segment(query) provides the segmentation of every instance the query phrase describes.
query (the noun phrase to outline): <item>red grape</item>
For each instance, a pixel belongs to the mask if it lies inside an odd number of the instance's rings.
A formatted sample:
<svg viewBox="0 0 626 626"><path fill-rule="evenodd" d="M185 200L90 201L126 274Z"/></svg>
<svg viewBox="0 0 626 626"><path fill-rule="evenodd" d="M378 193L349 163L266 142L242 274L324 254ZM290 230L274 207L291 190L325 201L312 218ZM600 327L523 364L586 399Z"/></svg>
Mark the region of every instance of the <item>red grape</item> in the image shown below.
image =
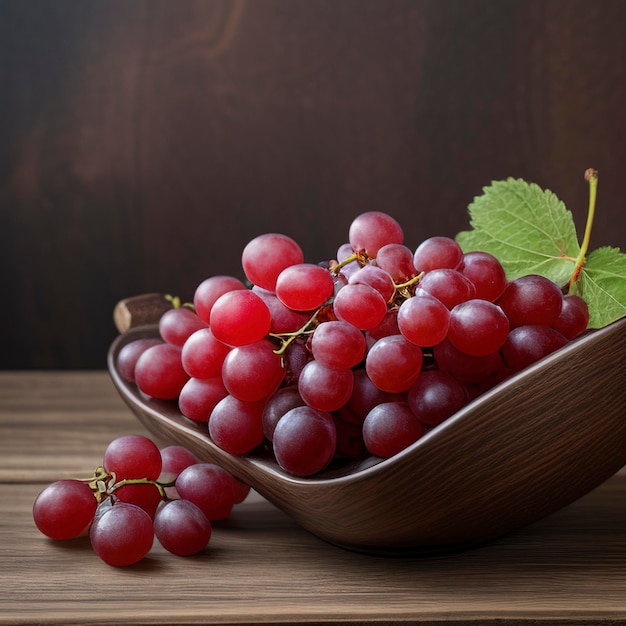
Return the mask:
<svg viewBox="0 0 626 626"><path fill-rule="evenodd" d="M450 313L447 307L438 299L425 292L419 290L415 296L407 299L401 304L397 316L398 331L409 341L417 346L426 347L434 346L446 338L449 326Z"/></svg>
<svg viewBox="0 0 626 626"><path fill-rule="evenodd" d="M93 549L103 561L112 566L128 566L140 561L151 549L154 538L154 528L152 518L141 508L130 503L118 502L96 518L90 529L90 538Z"/></svg>
<svg viewBox="0 0 626 626"><path fill-rule="evenodd" d="M189 500L200 508L209 521L225 519L230 515L234 503L233 478L227 471L217 465L210 463L198 463L185 468L176 479L176 488L182 499Z"/></svg>
<svg viewBox="0 0 626 626"><path fill-rule="evenodd" d="M549 325L555 322L561 311L563 298L561 290L554 282L542 276L530 274L519 278L509 283L497 301L509 320L511 329L524 325Z"/></svg>
<svg viewBox="0 0 626 626"><path fill-rule="evenodd" d="M181 556L196 554L204 549L209 542L212 532L211 523L199 507L188 500L181 499L167 502L158 510L154 520L154 531L158 540L165 549L174 554Z"/></svg>
<svg viewBox="0 0 626 626"><path fill-rule="evenodd" d="M401 335L392 335L379 340L372 346L366 358L366 372L374 384L381 390L394 393L408 390L413 385L420 375L423 357L422 349L408 341Z"/></svg>
<svg viewBox="0 0 626 626"><path fill-rule="evenodd" d="M435 236L423 241L417 248L413 256L413 263L417 272L428 272L432 270L445 268L450 269L457 269L462 262L463 258L463 254L462 250L455 240L447 237L439 236Z"/></svg>
<svg viewBox="0 0 626 626"><path fill-rule="evenodd" d="M565 345L569 340L552 327L540 325L519 326L511 331L502 349L502 354L505 364L513 370L521 370Z"/></svg>
<svg viewBox="0 0 626 626"><path fill-rule="evenodd" d="M177 398L182 388L189 378L182 365L181 356L181 347L164 343L149 348L143 352L137 361L135 368L135 377L137 385L142 392L153 398L169 400Z"/></svg>
<svg viewBox="0 0 626 626"><path fill-rule="evenodd" d="M501 295L507 284L505 272L501 264L498 259L489 253L480 251L473 251L465 254L462 262L461 273L469 279L475 287L475 297L493 302Z"/></svg>
<svg viewBox="0 0 626 626"><path fill-rule="evenodd" d="M333 295L334 289L334 283L332 275L328 270L320 266L307 263L301 263L287 268L279 274L276 284L276 295L285 306L296 311L309 311L317 309Z"/></svg>
<svg viewBox="0 0 626 626"><path fill-rule="evenodd" d="M198 285L195 291L193 301L194 307L198 316L207 323L209 323L211 310L218 298L225 293L236 290L245 290L246 288L242 281L235 277L226 275L217 275L206 279Z"/></svg>
<svg viewBox="0 0 626 626"><path fill-rule="evenodd" d="M364 250L372 258L376 257L379 250L382 246L392 243L397 243L402 244L404 240L404 233L399 223L392 217L386 213L375 211L369 211L361 214L354 219L349 228L349 241L353 249L357 251Z"/></svg>
<svg viewBox="0 0 626 626"><path fill-rule="evenodd" d="M278 422L274 431L273 442L273 448L277 461L282 468L290 473L301 476L306 476L316 473L325 468L332 459L336 448L336 429L334 421L330 414L307 406L292 408Z"/></svg>
<svg viewBox="0 0 626 626"><path fill-rule="evenodd" d="M297 242L285 235L277 233L267 233L258 236L251 240L245 247L242 254L242 266L248 280L252 283L272 292L276 290L276 282L279 274L289 266L304 263L304 256L302 250Z"/></svg>
<svg viewBox="0 0 626 626"><path fill-rule="evenodd" d="M222 376L224 384L229 393L239 399L248 402L255 402L268 396L278 388L285 375L285 371L282 366L281 357L274 352L275 346L269 340L265 339L257 342L235 348L227 355L222 368Z"/></svg>
<svg viewBox="0 0 626 626"><path fill-rule="evenodd" d="M570 340L578 336L586 330L589 322L589 311L586 302L579 296L575 294L569 294L564 296L560 314L552 324L552 327Z"/></svg>
<svg viewBox="0 0 626 626"><path fill-rule="evenodd" d="M371 454L383 458L388 458L396 454L418 440L425 432L425 428L411 410L406 402L390 402L378 405L371 410L366 417L363 424L363 436L366 447Z"/></svg>
<svg viewBox="0 0 626 626"><path fill-rule="evenodd" d="M44 534L52 539L63 540L78 537L88 528L93 519L96 510L97 502L93 492L87 483L72 479L66 479L54 482L45 488L37 497L33 506L33 518L38 529Z"/></svg>
<svg viewBox="0 0 626 626"><path fill-rule="evenodd" d="M312 337L311 346L312 353L315 359L322 364L332 369L350 369L362 361L365 356L366 344L364 334L353 325L343 321L338 320L325 322L318 325Z"/></svg>
<svg viewBox="0 0 626 626"><path fill-rule="evenodd" d="M247 453L260 445L263 441L262 415L265 400L254 402L246 402L238 399L230 394L217 403L209 419L208 429L211 439L222 449L234 455Z"/></svg>
<svg viewBox="0 0 626 626"><path fill-rule="evenodd" d="M271 325L271 315L267 306L259 296L250 290L238 290L228 292L218 298L211 311L210 320L210 327L215 338L230 346L240 346L253 343L262 339L269 333Z"/></svg>
<svg viewBox="0 0 626 626"><path fill-rule="evenodd" d="M338 318L353 325L359 329L366 330L373 328L382 322L387 312L387 305L379 291L366 284L352 283L342 288L335 297L333 304L334 312Z"/></svg>
<svg viewBox="0 0 626 626"><path fill-rule="evenodd" d="M507 338L509 330L509 323L507 317L499 306L485 300L474 299L455 305L450 314L448 337L449 341L457 348L467 354L475 356L485 356L495 352L501 348Z"/></svg>

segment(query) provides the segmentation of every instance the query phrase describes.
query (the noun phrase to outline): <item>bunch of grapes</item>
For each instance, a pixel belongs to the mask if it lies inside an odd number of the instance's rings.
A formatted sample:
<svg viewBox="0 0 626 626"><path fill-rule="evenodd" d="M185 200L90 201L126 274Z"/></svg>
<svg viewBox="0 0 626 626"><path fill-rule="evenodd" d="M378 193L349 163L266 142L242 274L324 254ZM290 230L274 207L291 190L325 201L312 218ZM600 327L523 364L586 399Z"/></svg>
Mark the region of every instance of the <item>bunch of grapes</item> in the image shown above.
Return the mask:
<svg viewBox="0 0 626 626"><path fill-rule="evenodd" d="M141 435L126 435L111 441L104 454L103 463L88 480L64 479L50 484L36 498L33 508L33 517L36 525L43 534L57 540L71 539L88 534L94 551L103 561L113 566L127 566L139 561L151 550L155 536L167 551L182 556L196 554L207 547L212 533L211 523L228 517L234 505L243 501L251 490L225 470L217 465L201 462L186 448L174 445L159 449L153 441Z"/></svg>
<svg viewBox="0 0 626 626"><path fill-rule="evenodd" d="M135 383L145 396L176 401L183 416L206 425L210 438L223 450L238 455L268 447L284 471L301 477L316 474L334 461L370 456L387 458L403 450L489 388L566 344L586 329L589 317L586 304L578 295L564 295L559 285L537 274L509 281L499 260L482 250L464 253L453 238L431 237L412 249L405 245L402 227L388 214L374 211L361 214L350 225L347 242L339 246L335 259L315 264L305 262L301 247L290 237L272 232L252 239L242 251L242 266L247 283L232 276L214 275L196 286L192 305L169 309L159 320L160 338L130 342L120 351L117 365L124 379Z"/></svg>

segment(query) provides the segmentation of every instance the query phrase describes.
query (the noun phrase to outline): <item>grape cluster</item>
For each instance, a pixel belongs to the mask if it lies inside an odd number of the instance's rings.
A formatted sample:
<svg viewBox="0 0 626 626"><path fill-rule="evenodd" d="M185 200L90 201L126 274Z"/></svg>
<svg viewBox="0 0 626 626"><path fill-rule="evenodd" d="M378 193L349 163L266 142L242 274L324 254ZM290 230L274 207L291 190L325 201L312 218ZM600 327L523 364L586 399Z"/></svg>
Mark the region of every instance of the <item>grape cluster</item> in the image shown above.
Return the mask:
<svg viewBox="0 0 626 626"><path fill-rule="evenodd" d="M127 566L140 561L151 549L155 537L167 551L182 556L196 554L207 547L212 533L211 523L228 517L234 505L242 502L251 490L218 465L200 462L193 453L181 446L171 445L160 450L152 440L140 435L126 435L111 441L104 454L103 463L88 480L62 479L51 484L38 495L33 506L33 517L36 525L43 534L57 540L71 539L88 534L94 551L106 563L113 566Z"/></svg>
<svg viewBox="0 0 626 626"><path fill-rule="evenodd" d="M567 343L586 329L589 317L586 304L578 295L564 295L559 285L535 273L508 281L501 263L491 254L479 251L464 252L453 238L431 236L412 249L405 245L402 227L389 214L373 211L360 214L349 226L348 241L339 246L334 260L315 264L305 262L301 247L293 239L278 233L263 234L248 242L242 253L242 266L246 281L223 275L210 276L196 287L192 306L169 309L159 320L160 339L129 342L119 353L118 368L125 380L135 383L145 396L177 401L182 414L193 421L207 424L208 434L219 447L232 454L247 454L265 445L285 471L300 476L314 475L335 460L371 455L385 459L401 451L487 389Z"/></svg>

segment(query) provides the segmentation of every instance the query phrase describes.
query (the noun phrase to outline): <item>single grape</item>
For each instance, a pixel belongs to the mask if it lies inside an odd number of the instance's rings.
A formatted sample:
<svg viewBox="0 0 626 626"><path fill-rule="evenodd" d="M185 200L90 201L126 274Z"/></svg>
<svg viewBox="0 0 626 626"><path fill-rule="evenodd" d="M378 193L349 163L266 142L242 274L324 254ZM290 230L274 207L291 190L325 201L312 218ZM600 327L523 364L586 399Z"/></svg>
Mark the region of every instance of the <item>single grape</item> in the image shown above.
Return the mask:
<svg viewBox="0 0 626 626"><path fill-rule="evenodd" d="M160 450L152 440L142 435L126 435L117 438L110 442L104 453L103 460L103 466L107 472L115 473L118 481L127 478L146 478L150 480L156 480L161 473L162 461Z"/></svg>
<svg viewBox="0 0 626 626"><path fill-rule="evenodd" d="M417 274L413 262L413 253L407 246L397 243L391 243L383 246L379 249L376 258L376 265L388 273L396 283L404 283L413 277Z"/></svg>
<svg viewBox="0 0 626 626"><path fill-rule="evenodd" d="M94 520L89 533L91 544L97 555L108 564L114 566L127 566L139 562L150 550L153 544L154 536L154 528L152 518L141 508L132 504L121 502L117 502Z"/></svg>
<svg viewBox="0 0 626 626"><path fill-rule="evenodd" d="M342 418L357 424L362 424L367 414L377 405L387 402L398 401L402 401L406 399L406 395L402 393L389 393L382 391L372 382L364 369L359 368L353 371L354 382L352 394L344 408L349 412L342 411Z"/></svg>
<svg viewBox="0 0 626 626"><path fill-rule="evenodd" d="M401 335L392 335L378 340L370 349L367 355L365 365L368 376L377 387L383 391L394 393L408 390L416 381L420 375L423 359L423 354L420 348L407 340Z"/></svg>
<svg viewBox="0 0 626 626"><path fill-rule="evenodd" d="M329 464L335 454L337 434L334 420L330 414L307 406L292 408L278 422L274 431L273 442L273 447L277 462L283 469L292 474L300 476L308 476L319 472Z"/></svg>
<svg viewBox="0 0 626 626"><path fill-rule="evenodd" d="M435 269L456 269L461 265L463 258L463 254L462 250L456 241L448 237L440 236L434 236L423 241L417 248L413 256L413 261L414 267L418 273L423 272L428 272Z"/></svg>
<svg viewBox="0 0 626 626"><path fill-rule="evenodd" d="M255 402L244 402L229 394L216 405L209 419L208 430L211 438L217 446L229 453L237 455L249 452L260 445L264 438L262 423L262 415L265 403L265 399Z"/></svg>
<svg viewBox="0 0 626 626"><path fill-rule="evenodd" d="M378 405L371 410L366 417L363 424L363 438L367 449L372 455L384 458L388 458L396 454L418 440L425 432L425 428L411 410L406 402L390 402Z"/></svg>
<svg viewBox="0 0 626 626"><path fill-rule="evenodd" d="M214 521L224 519L230 515L234 502L233 478L226 470L212 463L198 463L185 468L176 479L176 488L182 499L190 501L200 508L209 521Z"/></svg>
<svg viewBox="0 0 626 626"><path fill-rule="evenodd" d="M33 519L38 529L45 535L53 539L62 540L78 537L88 528L94 517L97 505L96 499L93 492L87 483L72 479L65 479L54 482L45 488L37 497L33 506Z"/></svg>
<svg viewBox="0 0 626 626"><path fill-rule="evenodd" d="M275 427L281 417L287 412L293 408L305 405L305 403L298 391L297 386L293 386L280 389L269 399L265 405L262 415L262 426L265 437L270 441L272 441Z"/></svg>
<svg viewBox="0 0 626 626"><path fill-rule="evenodd" d="M215 338L230 346L240 346L250 344L261 340L269 333L271 326L271 315L267 306L259 296L250 290L234 290L226 293L218 298L212 308L210 318L210 327Z"/></svg>
<svg viewBox="0 0 626 626"><path fill-rule="evenodd" d="M193 300L194 307L198 316L207 323L209 323L211 310L218 298L225 293L236 290L245 290L246 288L242 281L235 277L226 275L218 275L207 278L196 287Z"/></svg>
<svg viewBox="0 0 626 626"><path fill-rule="evenodd" d="M474 384L482 383L494 375L503 366L499 351L483 356L475 356L467 354L454 347L450 341L447 339L433 347L433 354L439 369L448 373L463 383Z"/></svg>
<svg viewBox="0 0 626 626"><path fill-rule="evenodd" d="M284 333L294 332L301 328L309 319L311 315L309 312L301 312L290 309L283 304L274 293L268 291L256 286L251 289L255 293L264 301L270 311L271 317L271 323L270 332L277 334Z"/></svg>
<svg viewBox="0 0 626 626"><path fill-rule="evenodd" d="M182 347L190 335L199 329L207 327L207 323L198 316L195 312L188 308L184 307L180 307L167 310L159 320L159 332L163 340L170 344L180 347Z"/></svg>
<svg viewBox="0 0 626 626"><path fill-rule="evenodd" d="M309 311L317 309L333 295L335 288L332 274L326 269L320 266L308 263L301 263L287 268L279 274L276 284L276 295L285 306L296 311Z"/></svg>
<svg viewBox="0 0 626 626"><path fill-rule="evenodd" d="M178 400L178 405L181 413L187 418L197 422L208 422L211 413L219 401L228 395L228 392L221 377L217 376L215 378L203 379L190 378L181 390Z"/></svg>
<svg viewBox="0 0 626 626"><path fill-rule="evenodd" d="M527 325L514 328L510 333L502 349L502 356L506 365L514 371L518 371L534 363L567 344L569 340L552 327L541 325Z"/></svg>
<svg viewBox="0 0 626 626"><path fill-rule="evenodd" d="M346 404L352 392L353 384L353 372L348 369L340 370L332 369L313 359L305 365L298 380L298 391L307 405L318 410L329 412L337 409Z"/></svg>
<svg viewBox="0 0 626 626"><path fill-rule="evenodd" d="M472 299L455 306L450 313L448 337L453 346L465 353L474 356L485 356L495 352L501 348L507 338L509 330L509 323L507 317L499 306L485 300Z"/></svg>
<svg viewBox="0 0 626 626"><path fill-rule="evenodd" d="M426 292L419 290L415 296L407 299L401 304L397 314L397 323L399 331L409 342L421 347L431 347L444 340L447 335L449 326L450 312L446 306L439 300Z"/></svg>
<svg viewBox="0 0 626 626"><path fill-rule="evenodd" d="M200 462L197 456L187 448L183 446L173 444L165 447L160 450L162 461L162 469L158 481L164 483L173 482L177 477L181 471L192 465Z"/></svg>
<svg viewBox="0 0 626 626"><path fill-rule="evenodd" d="M165 343L148 348L143 352L137 361L135 368L135 378L138 388L145 394L153 398L168 400L177 398L182 388L189 378L182 365L181 356L181 347Z"/></svg>
<svg viewBox="0 0 626 626"><path fill-rule="evenodd" d="M207 379L220 376L223 362L231 347L216 339L210 328L203 328L195 332L187 339L182 348L181 357L181 362L184 369L190 377L202 379Z"/></svg>
<svg viewBox="0 0 626 626"><path fill-rule="evenodd" d="M161 473L163 462L159 448L153 441L142 435L125 435L113 440L107 447L104 453L102 464L107 472L114 473L117 482L129 478L144 478L150 480L156 480ZM139 507L152 517L161 501L161 495L155 485L147 483L124 485L115 489L115 497L121 501L135 505Z"/></svg>
<svg viewBox="0 0 626 626"><path fill-rule="evenodd" d="M354 219L349 228L349 242L353 250L359 251L364 250L372 258L376 257L380 248L386 244L395 243L402 244L404 240L404 233L399 223L392 217L384 212L374 211L369 211L361 214Z"/></svg>
<svg viewBox="0 0 626 626"><path fill-rule="evenodd" d="M475 287L475 297L481 299L487 300L491 302L495 302L504 290L507 284L506 274L501 264L497 258L489 253L481 251L473 251L465 254L462 262L461 273L469 279Z"/></svg>
<svg viewBox="0 0 626 626"><path fill-rule="evenodd" d="M228 353L222 368L222 376L224 385L230 394L243 401L254 402L267 397L277 389L285 376L285 371L282 364L280 355L275 354L275 345L268 340L265 339L257 342L235 348Z"/></svg>
<svg viewBox="0 0 626 626"><path fill-rule="evenodd" d="M509 283L497 301L509 320L511 329L524 325L544 325L549 326L555 322L561 311L563 299L562 293L559 287L549 279L539 275L530 274L516 279Z"/></svg>
<svg viewBox="0 0 626 626"><path fill-rule="evenodd" d="M365 338L362 332L353 325L343 321L337 320L320 323L315 330L311 342L311 348L314 358L323 365L332 369L350 369L362 361L365 357L366 345Z"/></svg>
<svg viewBox="0 0 626 626"><path fill-rule="evenodd" d="M395 294L395 287L393 278L387 271L375 265L369 264L364 266L350 276L349 280L349 284L366 284L378 291L381 295L385 302L389 302Z"/></svg>
<svg viewBox="0 0 626 626"><path fill-rule="evenodd" d="M188 500L180 499L165 503L157 512L154 521L154 531L157 539L167 551L180 556L186 556L198 553L205 549L211 537L212 531L211 523L199 507Z"/></svg>
<svg viewBox="0 0 626 626"><path fill-rule="evenodd" d="M153 346L164 343L161 339L155 338L141 338L131 341L122 347L118 354L116 363L118 372L124 380L131 382L135 382L135 370L136 362L144 351Z"/></svg>
<svg viewBox="0 0 626 626"><path fill-rule="evenodd" d="M349 323L361 330L368 330L375 327L382 322L387 312L387 304L380 292L370 286L365 284L353 283L346 286L336 294L333 304L333 309L338 319Z"/></svg>
<svg viewBox="0 0 626 626"><path fill-rule="evenodd" d="M552 323L552 327L568 339L573 339L583 333L587 328L589 321L589 311L586 302L579 296L575 294L569 294L564 296L561 311L556 320Z"/></svg>
<svg viewBox="0 0 626 626"><path fill-rule="evenodd" d="M408 392L408 405L419 420L427 425L436 425L442 422L462 408L468 401L466 387L451 375L439 370L429 370L422 373L417 381Z"/></svg>
<svg viewBox="0 0 626 626"><path fill-rule="evenodd" d="M158 507L162 500L161 494L156 486L151 483L141 483L139 484L128 484L115 489L114 494L115 498L119 501L132 504L137 506L144 510L152 519Z"/></svg>
<svg viewBox="0 0 626 626"><path fill-rule="evenodd" d="M448 309L452 309L456 305L475 297L475 288L468 278L456 270L443 268L444 269L435 269L426 273L423 278L419 281L419 289L427 292L431 295L440 300Z"/></svg>
<svg viewBox="0 0 626 626"><path fill-rule="evenodd" d="M387 311L382 321L377 325L369 329L365 333L366 339L366 343L370 340L368 345L372 345L376 340L386 336L400 334L398 323L398 308L392 308Z"/></svg>
<svg viewBox="0 0 626 626"><path fill-rule="evenodd" d="M245 247L242 254L242 266L248 280L255 285L272 292L276 290L276 282L279 274L289 266L300 264L304 262L304 254L298 243L286 235L275 233L268 233L258 236L251 240Z"/></svg>

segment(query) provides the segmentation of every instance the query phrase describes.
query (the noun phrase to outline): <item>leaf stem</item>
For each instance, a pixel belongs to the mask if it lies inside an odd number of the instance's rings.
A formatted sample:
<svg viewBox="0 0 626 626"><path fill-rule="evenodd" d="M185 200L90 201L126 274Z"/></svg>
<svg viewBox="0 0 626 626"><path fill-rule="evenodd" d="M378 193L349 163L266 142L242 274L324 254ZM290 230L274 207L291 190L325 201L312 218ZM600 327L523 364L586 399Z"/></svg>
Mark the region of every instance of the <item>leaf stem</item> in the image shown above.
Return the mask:
<svg viewBox="0 0 626 626"><path fill-rule="evenodd" d="M595 210L598 180L598 171L591 168L585 171L585 179L589 184L589 202L586 225L582 243L581 242L580 251L576 259L574 271L568 283L569 290L578 279L584 263L589 246Z"/></svg>

